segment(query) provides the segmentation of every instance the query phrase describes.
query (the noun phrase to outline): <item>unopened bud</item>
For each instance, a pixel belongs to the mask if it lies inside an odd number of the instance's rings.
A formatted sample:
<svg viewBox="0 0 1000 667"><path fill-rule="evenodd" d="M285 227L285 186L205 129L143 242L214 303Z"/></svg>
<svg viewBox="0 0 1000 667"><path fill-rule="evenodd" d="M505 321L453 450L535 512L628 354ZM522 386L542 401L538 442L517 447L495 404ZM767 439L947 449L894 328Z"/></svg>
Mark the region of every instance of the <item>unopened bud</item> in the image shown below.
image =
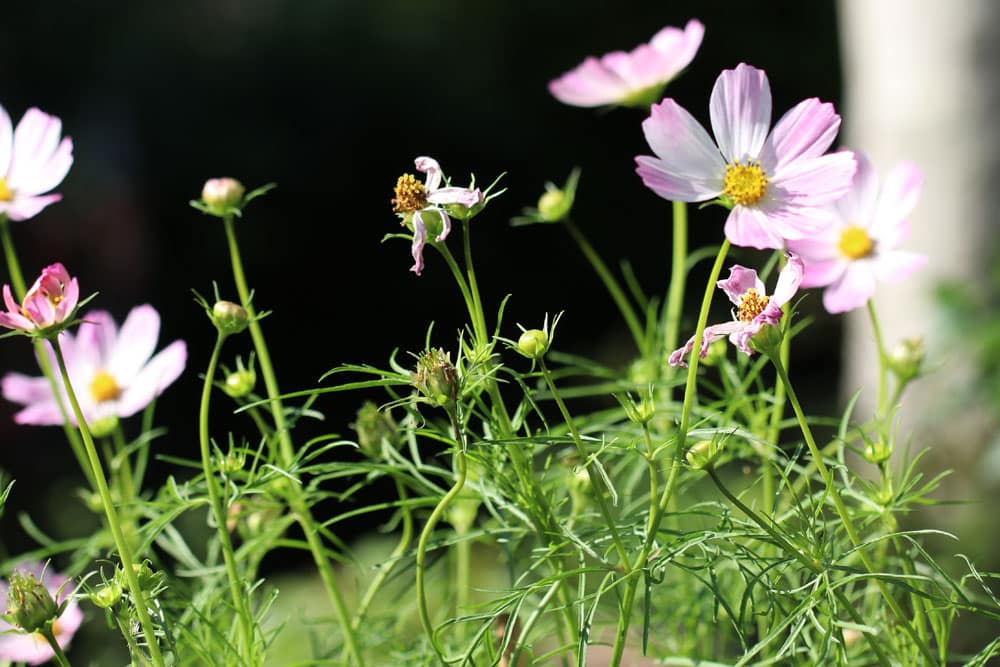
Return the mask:
<svg viewBox="0 0 1000 667"><path fill-rule="evenodd" d="M523 332L518 340L517 349L521 354L530 359L537 360L544 356L548 350L550 343L549 336L545 331L537 329L531 329Z"/></svg>
<svg viewBox="0 0 1000 667"><path fill-rule="evenodd" d="M213 178L205 182L202 192L202 199L213 214L221 216L229 213L241 203L245 192L244 186L238 181L232 178Z"/></svg>
<svg viewBox="0 0 1000 667"><path fill-rule="evenodd" d="M29 633L35 633L44 629L58 618L60 614L58 606L47 588L32 573L16 571L9 578L8 607L6 611L18 627Z"/></svg>
<svg viewBox="0 0 1000 667"><path fill-rule="evenodd" d="M908 382L920 374L926 353L922 338L909 338L901 341L894 346L888 355L888 366L897 376L901 382Z"/></svg>
<svg viewBox="0 0 1000 667"><path fill-rule="evenodd" d="M246 329L249 323L249 317L247 311L240 305L230 301L220 300L215 303L212 309L212 320L220 332L226 335L237 334Z"/></svg>
<svg viewBox="0 0 1000 667"><path fill-rule="evenodd" d="M893 449L892 442L888 443L881 440L876 440L867 444L863 453L864 458L871 463L878 465L886 461L891 457Z"/></svg>
<svg viewBox="0 0 1000 667"><path fill-rule="evenodd" d="M652 393L652 385L649 385L644 396L637 403L630 394L625 396L614 394L622 406L629 420L637 424L647 424L653 417L655 413L655 404Z"/></svg>
<svg viewBox="0 0 1000 667"><path fill-rule="evenodd" d="M540 198L537 206L541 219L546 222L558 222L564 218L569 214L573 201L563 190L557 189L549 189Z"/></svg>
<svg viewBox="0 0 1000 667"><path fill-rule="evenodd" d="M121 584L117 581L112 579L90 594L89 598L95 605L101 608L109 608L116 604L121 598L123 590Z"/></svg>
<svg viewBox="0 0 1000 667"><path fill-rule="evenodd" d="M373 401L367 401L359 409L356 416L355 422L350 425L357 433L358 444L364 452L370 456L377 456L381 451L381 444L383 439L394 442L397 431L397 426L395 421L389 413L381 411Z"/></svg>
<svg viewBox="0 0 1000 667"><path fill-rule="evenodd" d="M422 353L418 358L417 368L412 377L413 385L437 406L444 407L454 404L457 398L459 380L457 371L450 361L450 354L439 348L432 348Z"/></svg>
<svg viewBox="0 0 1000 667"><path fill-rule="evenodd" d="M721 451L721 447L716 442L709 440L705 440L695 443L687 452L685 457L689 465L696 470L700 470L712 468L715 460Z"/></svg>

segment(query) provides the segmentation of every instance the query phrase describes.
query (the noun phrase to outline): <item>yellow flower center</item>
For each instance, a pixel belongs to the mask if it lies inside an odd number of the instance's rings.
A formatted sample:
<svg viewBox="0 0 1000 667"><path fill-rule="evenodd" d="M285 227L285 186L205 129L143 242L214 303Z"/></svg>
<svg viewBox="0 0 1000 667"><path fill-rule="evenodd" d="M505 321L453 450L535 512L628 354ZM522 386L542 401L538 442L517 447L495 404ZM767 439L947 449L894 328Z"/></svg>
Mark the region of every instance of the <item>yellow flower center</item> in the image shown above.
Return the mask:
<svg viewBox="0 0 1000 667"><path fill-rule="evenodd" d="M838 242L838 247L843 255L853 260L860 259L869 256L872 252L874 248L874 243L872 239L866 231L860 227L853 225L843 231Z"/></svg>
<svg viewBox="0 0 1000 667"><path fill-rule="evenodd" d="M768 180L766 173L760 166L759 162L753 161L741 165L738 159L735 163L726 165L726 173L724 179L724 194L735 204L744 206L754 204L762 198L766 191Z"/></svg>
<svg viewBox="0 0 1000 667"><path fill-rule="evenodd" d="M742 322L749 323L764 310L769 301L769 297L760 293L754 288L749 288L741 297L738 312L738 319Z"/></svg>
<svg viewBox="0 0 1000 667"><path fill-rule="evenodd" d="M100 402L115 400L119 398L122 392L114 377L106 371L100 370L96 374L90 385L91 394L95 401Z"/></svg>
<svg viewBox="0 0 1000 667"><path fill-rule="evenodd" d="M13 193L8 186L5 178L0 178L0 201L11 201L13 198Z"/></svg>
<svg viewBox="0 0 1000 667"><path fill-rule="evenodd" d="M420 210L426 207L427 203L426 189L423 183L419 181L411 174L402 174L397 181L394 192L395 196L391 201L393 205L393 211L399 213L406 213Z"/></svg>

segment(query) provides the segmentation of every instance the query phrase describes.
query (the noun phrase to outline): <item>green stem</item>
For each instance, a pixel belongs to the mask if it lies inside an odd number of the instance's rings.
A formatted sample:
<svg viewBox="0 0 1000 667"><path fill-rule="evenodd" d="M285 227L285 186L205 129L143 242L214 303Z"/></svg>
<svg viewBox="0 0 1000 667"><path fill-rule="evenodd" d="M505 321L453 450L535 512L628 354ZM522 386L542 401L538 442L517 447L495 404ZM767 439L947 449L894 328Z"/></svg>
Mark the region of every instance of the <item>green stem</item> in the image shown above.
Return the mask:
<svg viewBox="0 0 1000 667"><path fill-rule="evenodd" d="M61 667L70 667L70 663L64 652L58 643L54 635L50 624L40 631L40 632L54 652L54 657Z"/></svg>
<svg viewBox="0 0 1000 667"><path fill-rule="evenodd" d="M887 357L884 346L880 327L873 300L869 299L866 303L867 308L877 349L879 361L879 379L877 401L878 414L884 418L888 413L888 407L885 402L888 394L887 388L888 382L888 378Z"/></svg>
<svg viewBox="0 0 1000 667"><path fill-rule="evenodd" d="M208 498L213 513L234 607L240 621L241 640L248 662L253 663L254 644L252 616L247 606L232 544L227 527L228 514L226 508L226 502L212 463L209 422L211 391L222 346L226 337L225 333L219 332L210 359L203 384L199 416L199 437L200 451Z"/></svg>
<svg viewBox="0 0 1000 667"><path fill-rule="evenodd" d="M622 567L630 569L630 564L625 547L619 534L616 523L607 504L603 490L603 481L595 471L596 461L591 461L581 437L573 419L561 397L543 357L539 361L539 367L552 395L569 430L581 461L585 466L600 511L611 533L612 539L620 559Z"/></svg>
<svg viewBox="0 0 1000 667"><path fill-rule="evenodd" d="M121 483L122 503L130 502L136 497L138 490L135 485L130 458L129 457L123 431L119 422L113 433L113 440L115 447L115 459L118 469L121 473ZM115 471L112 471L113 476Z"/></svg>
<svg viewBox="0 0 1000 667"><path fill-rule="evenodd" d="M644 353L646 347L643 327L631 303L612 273L592 246L587 238L571 219L566 219L564 225L590 263L619 309L633 337L639 351Z"/></svg>
<svg viewBox="0 0 1000 667"><path fill-rule="evenodd" d="M861 546L861 541L855 528L830 471L822 459L822 454L817 446L806 418L780 358L769 357L787 391L789 401L793 408L802 433L813 460L851 543L868 573L874 575L875 569L865 550ZM882 580L874 576L875 582L887 604L904 630L909 634L914 643L930 664L936 663L936 659L929 647L921 640L902 609Z"/></svg>
<svg viewBox="0 0 1000 667"><path fill-rule="evenodd" d="M469 289L473 302L474 310L473 314L478 346L483 349L488 345L490 337L485 318L485 314L482 305L481 296L479 292L475 274L471 248L471 226L468 220L462 220L463 232L463 245Z"/></svg>
<svg viewBox="0 0 1000 667"><path fill-rule="evenodd" d="M234 229L232 215L227 215L223 220L231 261L233 276L242 305L248 313L249 329L265 385L270 409L280 447L279 452L281 466L287 469L294 462L294 446L286 422L280 392L267 346L255 310L252 305ZM303 490L297 484L287 485L289 506L301 527L328 595L334 607L346 646L355 663L360 667L364 664L343 598L309 507L303 496Z"/></svg>
<svg viewBox="0 0 1000 667"><path fill-rule="evenodd" d="M93 440L69 378L58 337L50 338L66 393L77 420L84 445L104 508L107 521L122 562L122 567L129 590L135 602L134 606L153 662L158 667L165 667L152 621L149 615L145 595L139 583L135 561L128 543L122 531L120 523Z"/></svg>
<svg viewBox="0 0 1000 667"><path fill-rule="evenodd" d="M15 249L10 229L10 222L6 214L0 214L0 237L15 297L21 303L26 295L26 287ZM56 400L62 419L62 427L75 457L91 488L97 490L79 435L72 425L66 406L62 400ZM53 371L44 342L36 339L33 342L36 357L43 373L49 382L50 388L54 397L60 397L57 375Z"/></svg>
<svg viewBox="0 0 1000 667"><path fill-rule="evenodd" d="M669 354L678 347L680 321L686 288L688 237L688 225L687 208L685 202L673 201L672 205L673 219L673 233L671 275L666 306L666 315L663 357L663 378L669 381L676 372L676 368L668 364Z"/></svg>
<svg viewBox="0 0 1000 667"><path fill-rule="evenodd" d="M467 477L467 464L464 451L460 449L455 452L455 461L457 477L455 482L451 488L442 498L432 512L425 525L418 540L416 555L416 592L418 600L418 611L422 626L429 641L442 663L446 664L445 656L434 635L434 630L428 609L425 586L426 551L427 545L434 528L453 499L463 490Z"/></svg>

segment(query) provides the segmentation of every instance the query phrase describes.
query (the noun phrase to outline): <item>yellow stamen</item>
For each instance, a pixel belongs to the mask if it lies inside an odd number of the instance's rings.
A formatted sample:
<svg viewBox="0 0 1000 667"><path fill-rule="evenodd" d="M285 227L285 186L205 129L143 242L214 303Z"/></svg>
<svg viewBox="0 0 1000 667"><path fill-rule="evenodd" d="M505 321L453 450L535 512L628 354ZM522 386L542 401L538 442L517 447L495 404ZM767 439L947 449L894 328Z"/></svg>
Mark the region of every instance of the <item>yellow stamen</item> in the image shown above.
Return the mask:
<svg viewBox="0 0 1000 667"><path fill-rule="evenodd" d="M0 201L11 201L13 198L13 193L8 186L5 178L0 178Z"/></svg>
<svg viewBox="0 0 1000 667"><path fill-rule="evenodd" d="M853 260L860 259L868 256L873 252L874 246L874 241L864 229L855 225L852 225L843 231L838 242L838 247L843 255Z"/></svg>
<svg viewBox="0 0 1000 667"><path fill-rule="evenodd" d="M411 174L404 174L398 178L394 191L395 197L390 201L393 205L393 211L399 213L406 213L421 210L427 206L426 187Z"/></svg>
<svg viewBox="0 0 1000 667"><path fill-rule="evenodd" d="M114 377L106 371L100 370L96 374L90 385L91 394L95 401L100 402L115 400L119 398L122 392Z"/></svg>
<svg viewBox="0 0 1000 667"><path fill-rule="evenodd" d="M744 165L737 160L734 164L726 164L726 173L724 179L724 194L736 205L750 205L755 203L763 197L766 191L768 180L766 173L760 166L759 162L751 161Z"/></svg>
<svg viewBox="0 0 1000 667"><path fill-rule="evenodd" d="M754 318L763 312L769 301L769 297L760 293L754 288L749 288L741 297L738 312L738 319L742 322L747 323L752 322Z"/></svg>

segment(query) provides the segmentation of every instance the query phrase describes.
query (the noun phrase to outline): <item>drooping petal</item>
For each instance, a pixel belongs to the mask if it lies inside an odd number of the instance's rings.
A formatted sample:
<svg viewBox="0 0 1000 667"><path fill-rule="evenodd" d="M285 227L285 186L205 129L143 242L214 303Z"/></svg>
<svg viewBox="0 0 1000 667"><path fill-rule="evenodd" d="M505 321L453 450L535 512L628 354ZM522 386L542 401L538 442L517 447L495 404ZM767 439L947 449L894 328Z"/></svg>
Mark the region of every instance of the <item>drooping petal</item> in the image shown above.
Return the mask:
<svg viewBox="0 0 1000 667"><path fill-rule="evenodd" d="M730 266L729 278L717 281L717 287L723 290L734 305L739 306L743 296L750 289L755 289L762 297L765 293L765 288L756 271L739 265Z"/></svg>
<svg viewBox="0 0 1000 667"><path fill-rule="evenodd" d="M179 340L172 343L152 358L134 378L124 390L118 402L117 412L120 417L128 417L143 409L177 379L185 367L187 356L186 344Z"/></svg>
<svg viewBox="0 0 1000 667"><path fill-rule="evenodd" d="M107 370L122 387L132 383L152 355L157 343L160 329L160 316L152 306L146 304L135 307L131 310L122 325L113 348L106 360Z"/></svg>
<svg viewBox="0 0 1000 667"><path fill-rule="evenodd" d="M903 250L894 250L881 254L875 260L875 273L878 280L889 282L898 282L904 280L927 264L928 260L927 256Z"/></svg>
<svg viewBox="0 0 1000 667"><path fill-rule="evenodd" d="M768 304L778 307L782 306L790 300L798 290L803 280L804 264L801 258L791 253L785 253L786 263L779 274L775 289Z"/></svg>
<svg viewBox="0 0 1000 667"><path fill-rule="evenodd" d="M416 211L413 215L412 223L413 225L413 238L411 248L411 253L414 263L410 270L418 276L421 274L424 264L422 252L426 242L427 227L422 220L420 211Z"/></svg>
<svg viewBox="0 0 1000 667"><path fill-rule="evenodd" d="M716 340L732 334L742 329L746 325L738 321L732 321L706 327L704 331L700 353L701 358L706 358L709 346ZM692 350L696 341L693 335L684 346L674 351L669 357L668 362L671 366L687 366L685 359Z"/></svg>
<svg viewBox="0 0 1000 667"><path fill-rule="evenodd" d="M433 193L439 188L442 180L442 173L439 164L435 159L425 156L420 156L415 159L415 168L419 171L426 174L425 183L425 187L428 193Z"/></svg>
<svg viewBox="0 0 1000 667"><path fill-rule="evenodd" d="M823 304L827 311L835 314L849 311L864 305L875 292L876 282L871 260L860 260L852 262L839 281L832 284L823 291Z"/></svg>
<svg viewBox="0 0 1000 667"><path fill-rule="evenodd" d="M440 217L442 225L442 230L435 238L435 242L443 242L449 234L451 230L451 219L447 212L444 209L438 208L436 210Z"/></svg>
<svg viewBox="0 0 1000 667"><path fill-rule="evenodd" d="M894 167L886 177L879 194L872 222L871 235L879 239L896 235L894 228L903 223L915 207L921 193L923 182L923 172L912 162L901 162Z"/></svg>
<svg viewBox="0 0 1000 667"><path fill-rule="evenodd" d="M785 165L798 160L818 157L825 153L835 138L840 126L840 116L836 113L832 104L820 102L816 97L801 102L784 114L774 127L762 152L761 162L770 168L772 159L775 171L780 172Z"/></svg>
<svg viewBox="0 0 1000 667"><path fill-rule="evenodd" d="M730 213L725 224L724 230L726 238L734 245L742 247L751 247L759 249L778 249L784 245L784 239L765 214L760 209L742 206L736 206Z"/></svg>
<svg viewBox="0 0 1000 667"><path fill-rule="evenodd" d="M724 157L727 162L748 158L755 159L759 156L769 131L772 111L769 83L765 72L741 62L735 69L723 71L717 79L712 92L710 102L710 115L713 132Z"/></svg>
<svg viewBox="0 0 1000 667"><path fill-rule="evenodd" d="M479 188L473 189L457 187L438 188L426 198L429 204L444 205L456 204L471 208L482 203L483 199L483 193Z"/></svg>

